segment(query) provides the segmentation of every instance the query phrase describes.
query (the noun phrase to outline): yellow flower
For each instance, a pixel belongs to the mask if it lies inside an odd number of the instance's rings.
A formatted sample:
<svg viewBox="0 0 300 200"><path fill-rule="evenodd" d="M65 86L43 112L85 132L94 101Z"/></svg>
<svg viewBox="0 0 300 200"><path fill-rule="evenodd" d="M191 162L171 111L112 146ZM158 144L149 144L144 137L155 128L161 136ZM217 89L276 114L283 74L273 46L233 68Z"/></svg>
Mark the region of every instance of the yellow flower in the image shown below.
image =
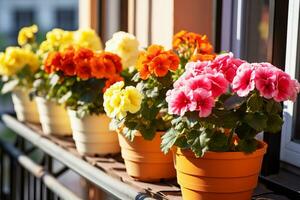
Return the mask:
<svg viewBox="0 0 300 200"><path fill-rule="evenodd" d="M43 54L48 52L51 51L62 51L72 45L73 45L73 32L71 31L66 31L61 29L55 28L47 33L46 36L46 40L41 43L39 49L39 54Z"/></svg>
<svg viewBox="0 0 300 200"><path fill-rule="evenodd" d="M19 72L23 67L28 66L31 71L34 72L39 68L39 60L37 56L32 52L28 50L20 48L21 47L8 47L5 52L0 54L0 75L12 76Z"/></svg>
<svg viewBox="0 0 300 200"><path fill-rule="evenodd" d="M106 42L105 52L106 51L108 51L116 54L121 57L122 60L122 64L124 69L134 65L136 62L139 52L139 43L137 39L136 39L134 35L125 32L119 31L121 32L114 33L112 38Z"/></svg>
<svg viewBox="0 0 300 200"><path fill-rule="evenodd" d="M114 118L121 119L127 116L127 112L134 113L138 112L141 108L141 104L142 102L143 96L138 90L138 89L132 86L128 86L124 89L123 90L124 84L123 80L114 84L109 88L106 91L103 96L104 99L103 106L106 113L110 118Z"/></svg>
<svg viewBox="0 0 300 200"><path fill-rule="evenodd" d="M80 29L74 32L74 45L77 46L87 48L94 50L102 50L102 46L100 37L97 34L94 30L90 29Z"/></svg>
<svg viewBox="0 0 300 200"><path fill-rule="evenodd" d="M31 26L22 28L19 32L18 37L18 43L21 47L22 46L33 41L34 41L35 37L35 33L39 32L38 31L38 29L37 25L33 25Z"/></svg>
<svg viewBox="0 0 300 200"><path fill-rule="evenodd" d="M135 87L131 86L127 86L123 91L124 104L122 106L122 110L124 111L128 111L131 113L135 113L139 111L141 107L141 104L143 96Z"/></svg>

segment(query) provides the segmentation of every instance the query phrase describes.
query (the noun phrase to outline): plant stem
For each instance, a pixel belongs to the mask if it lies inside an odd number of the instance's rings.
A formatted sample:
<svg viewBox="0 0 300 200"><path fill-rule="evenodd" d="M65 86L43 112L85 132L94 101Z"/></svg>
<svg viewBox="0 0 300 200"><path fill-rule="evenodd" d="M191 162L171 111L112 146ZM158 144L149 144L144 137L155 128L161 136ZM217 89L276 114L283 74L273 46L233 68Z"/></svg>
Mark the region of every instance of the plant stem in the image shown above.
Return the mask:
<svg viewBox="0 0 300 200"><path fill-rule="evenodd" d="M232 145L233 147L233 143L232 140L233 142L233 137L235 130L236 129L231 129L228 139L228 144L227 142L228 148L228 150L231 150Z"/></svg>

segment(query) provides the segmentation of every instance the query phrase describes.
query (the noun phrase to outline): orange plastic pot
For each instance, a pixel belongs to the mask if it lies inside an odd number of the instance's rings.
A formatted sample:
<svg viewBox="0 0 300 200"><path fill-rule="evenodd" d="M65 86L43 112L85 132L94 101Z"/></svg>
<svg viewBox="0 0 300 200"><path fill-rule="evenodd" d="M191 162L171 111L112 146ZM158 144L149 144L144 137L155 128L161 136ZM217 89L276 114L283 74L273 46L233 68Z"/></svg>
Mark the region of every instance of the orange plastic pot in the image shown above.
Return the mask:
<svg viewBox="0 0 300 200"><path fill-rule="evenodd" d="M156 133L155 137L150 141L145 139L139 134L135 136L133 142L130 142L123 134L119 133L118 135L121 148L121 153L124 160L127 173L132 177L138 180L148 182L154 182L159 181L162 179L168 179L176 177L176 172L174 166L173 157L171 152L166 155L161 152L160 148L161 140L161 133Z"/></svg>
<svg viewBox="0 0 300 200"><path fill-rule="evenodd" d="M253 189L257 186L258 177L261 167L263 156L266 152L267 144L260 142L260 148L250 154L246 154L242 152L206 152L204 156L200 158L196 158L193 152L189 150L182 150L178 148L174 150L175 156L175 166L177 173L177 178L178 182L181 187L182 195L184 200L250 200L252 195Z"/></svg>

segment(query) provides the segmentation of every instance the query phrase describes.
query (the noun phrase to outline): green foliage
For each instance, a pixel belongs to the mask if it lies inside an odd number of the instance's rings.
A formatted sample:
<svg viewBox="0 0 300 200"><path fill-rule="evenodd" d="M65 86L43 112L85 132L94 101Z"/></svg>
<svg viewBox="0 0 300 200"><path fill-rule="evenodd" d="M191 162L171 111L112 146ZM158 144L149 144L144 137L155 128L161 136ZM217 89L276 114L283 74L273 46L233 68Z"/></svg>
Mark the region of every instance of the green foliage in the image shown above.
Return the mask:
<svg viewBox="0 0 300 200"><path fill-rule="evenodd" d="M142 101L140 110L136 113L127 113L127 115L124 119L124 126L127 128L123 130L123 132L127 138L132 139L134 136L134 132L139 131L146 140L152 140L155 135L156 131L166 131L171 125L170 120L172 119L165 117L167 114L167 104L165 99L167 91L171 88L173 81L171 71L166 76L162 77L155 77L151 76L146 80L141 80L138 73L133 76L131 81L133 81L137 88L144 96Z"/></svg>
<svg viewBox="0 0 300 200"><path fill-rule="evenodd" d="M2 79L3 83L1 87L1 93L4 94L11 92L17 87L22 88L28 89L32 87L34 79L33 73L32 73L30 69L27 65L23 67L17 74L10 77L3 77Z"/></svg>
<svg viewBox="0 0 300 200"><path fill-rule="evenodd" d="M95 114L104 113L103 102L103 89L105 85L105 79L97 79L93 78L85 80L79 78L74 76L61 76L60 72L53 73L49 75L43 71L39 71L36 75L36 79L33 84L34 88L32 93L36 96L40 96L50 100L50 99L62 104L71 109L77 112L78 117L83 117L86 115L91 115Z"/></svg>

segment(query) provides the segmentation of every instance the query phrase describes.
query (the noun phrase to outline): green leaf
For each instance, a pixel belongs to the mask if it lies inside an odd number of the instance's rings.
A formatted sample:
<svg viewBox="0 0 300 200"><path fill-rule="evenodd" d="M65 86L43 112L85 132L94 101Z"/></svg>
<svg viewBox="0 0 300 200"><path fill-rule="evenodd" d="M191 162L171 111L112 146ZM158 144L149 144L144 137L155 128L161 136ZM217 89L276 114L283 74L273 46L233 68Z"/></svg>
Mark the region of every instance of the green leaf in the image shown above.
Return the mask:
<svg viewBox="0 0 300 200"><path fill-rule="evenodd" d="M254 139L249 139L245 140L241 139L242 140L239 140L237 147L238 150L246 153L250 153L254 152L257 148L258 144L256 140Z"/></svg>
<svg viewBox="0 0 300 200"><path fill-rule="evenodd" d="M178 132L174 129L172 128L170 129L162 136L161 149L165 154L167 154L172 146L174 145L179 136Z"/></svg>
<svg viewBox="0 0 300 200"><path fill-rule="evenodd" d="M267 126L265 130L266 132L275 133L279 132L281 130L283 122L282 117L281 119L280 115L276 114L271 114L273 115L269 115L268 118L267 122Z"/></svg>
<svg viewBox="0 0 300 200"><path fill-rule="evenodd" d="M258 131L263 131L267 126L267 116L261 113L249 113L244 117L244 121L251 127Z"/></svg>
<svg viewBox="0 0 300 200"><path fill-rule="evenodd" d="M212 143L211 141L209 145L209 149L210 151L223 152L228 151L229 148L228 143L228 138L224 133L218 132L214 134L213 135L211 139Z"/></svg>
<svg viewBox="0 0 300 200"><path fill-rule="evenodd" d="M266 110L268 113L275 114L279 113L283 110L282 109L281 103L276 102L273 100L269 100L266 105Z"/></svg>
<svg viewBox="0 0 300 200"><path fill-rule="evenodd" d="M122 123L123 123L122 120L112 119L110 123L109 124L109 129L113 131L114 131L121 127Z"/></svg>
<svg viewBox="0 0 300 200"><path fill-rule="evenodd" d="M58 101L59 104L63 104L72 96L72 92L70 91L69 90L66 94L61 97Z"/></svg>
<svg viewBox="0 0 300 200"><path fill-rule="evenodd" d="M2 88L1 91L2 94L5 94L12 91L19 83L19 80L17 79L9 81L5 83L4 83Z"/></svg>
<svg viewBox="0 0 300 200"><path fill-rule="evenodd" d="M56 85L59 81L60 77L56 74L55 73L51 75L50 78L50 82L49 82L52 87Z"/></svg>
<svg viewBox="0 0 300 200"><path fill-rule="evenodd" d="M208 150L208 146L211 139L212 133L207 129L202 129L200 130L193 130L186 135L187 139L187 143L191 146L191 150L194 152L197 157L203 156L205 152L206 151Z"/></svg>
<svg viewBox="0 0 300 200"><path fill-rule="evenodd" d="M225 109L227 110L236 109L242 105L247 99L246 97L239 97L238 95L234 95L230 97L225 100L224 105Z"/></svg>
<svg viewBox="0 0 300 200"><path fill-rule="evenodd" d="M136 130L132 130L127 128L128 127L124 127L122 131L122 132L126 138L132 142L134 139Z"/></svg>
<svg viewBox="0 0 300 200"><path fill-rule="evenodd" d="M151 98L155 98L159 96L159 91L158 87L154 87L153 89L148 90L147 89L145 93L147 97Z"/></svg>
<svg viewBox="0 0 300 200"><path fill-rule="evenodd" d="M256 130L251 127L246 123L244 123L240 124L235 130L236 135L237 134L240 139L253 139L255 136L257 132Z"/></svg>
<svg viewBox="0 0 300 200"><path fill-rule="evenodd" d="M263 99L259 96L257 95L259 94L254 93L254 95L253 93L247 101L247 111L256 112L261 110L263 105Z"/></svg>

